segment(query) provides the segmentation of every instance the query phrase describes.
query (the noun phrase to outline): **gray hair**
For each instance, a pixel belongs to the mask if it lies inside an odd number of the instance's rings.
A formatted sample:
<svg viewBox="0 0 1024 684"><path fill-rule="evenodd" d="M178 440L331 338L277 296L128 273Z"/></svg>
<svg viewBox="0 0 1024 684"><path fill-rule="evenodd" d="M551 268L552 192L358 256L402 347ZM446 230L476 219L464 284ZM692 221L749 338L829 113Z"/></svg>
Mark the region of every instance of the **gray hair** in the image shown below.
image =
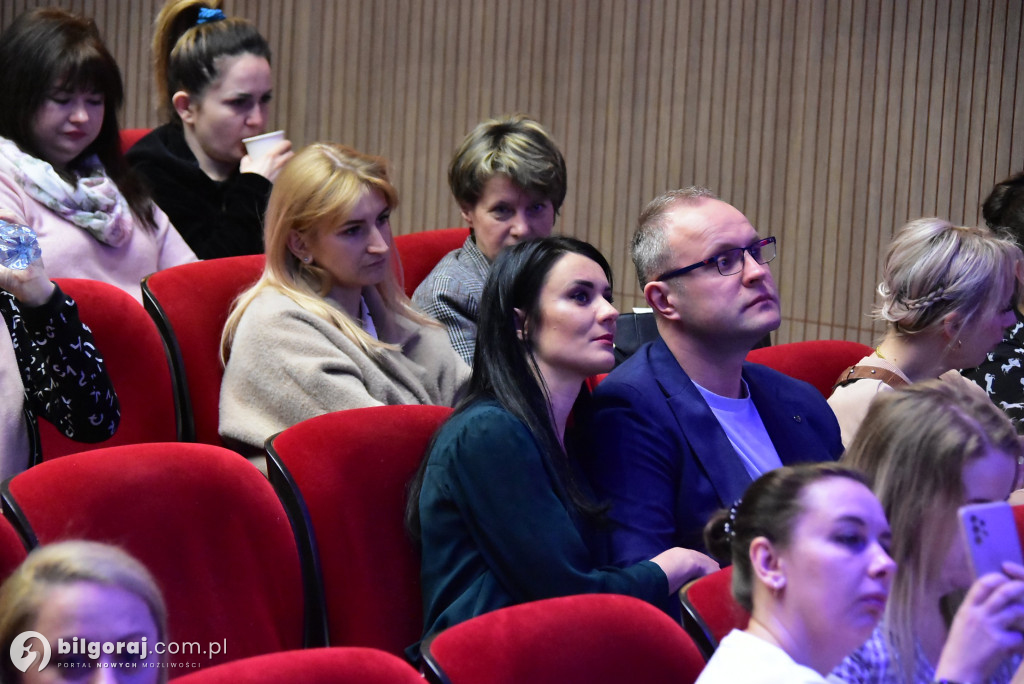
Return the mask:
<svg viewBox="0 0 1024 684"><path fill-rule="evenodd" d="M666 232L667 224L665 219L670 211L677 206L695 206L708 199L715 200L719 199L710 189L700 186L691 186L667 192L650 201L643 210L638 220L638 226L631 242L631 255L636 271L639 284L643 287L669 266L670 256Z"/></svg>

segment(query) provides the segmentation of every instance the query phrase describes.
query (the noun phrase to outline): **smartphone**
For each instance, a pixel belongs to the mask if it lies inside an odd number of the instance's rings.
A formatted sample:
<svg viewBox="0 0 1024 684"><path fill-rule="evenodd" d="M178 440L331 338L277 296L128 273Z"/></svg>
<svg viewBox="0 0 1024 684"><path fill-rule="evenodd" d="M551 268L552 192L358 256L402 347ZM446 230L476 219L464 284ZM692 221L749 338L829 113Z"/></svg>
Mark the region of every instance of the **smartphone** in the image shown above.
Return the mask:
<svg viewBox="0 0 1024 684"><path fill-rule="evenodd" d="M991 502L993 503L972 504L961 507L958 512L962 534L975 578L994 572L1002 572L1002 562L1009 561L1022 564L1022 555L1020 541L1011 506L1005 502Z"/></svg>

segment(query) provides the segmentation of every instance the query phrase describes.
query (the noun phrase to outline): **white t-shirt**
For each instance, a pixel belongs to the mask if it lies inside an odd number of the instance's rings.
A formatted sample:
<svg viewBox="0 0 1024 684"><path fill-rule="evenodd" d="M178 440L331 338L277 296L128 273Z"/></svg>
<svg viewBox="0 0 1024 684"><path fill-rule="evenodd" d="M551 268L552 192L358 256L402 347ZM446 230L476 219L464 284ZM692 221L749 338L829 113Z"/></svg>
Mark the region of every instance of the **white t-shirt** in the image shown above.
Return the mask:
<svg viewBox="0 0 1024 684"><path fill-rule="evenodd" d="M695 383L694 384L709 406L742 461L745 468L752 479L756 479L766 472L779 468L783 465L760 416L751 398L745 380L742 385L744 397L737 399L717 395Z"/></svg>
<svg viewBox="0 0 1024 684"><path fill-rule="evenodd" d="M698 678L695 684L827 684L827 680L814 670L795 662L786 652L762 639L739 630L733 630L724 638Z"/></svg>

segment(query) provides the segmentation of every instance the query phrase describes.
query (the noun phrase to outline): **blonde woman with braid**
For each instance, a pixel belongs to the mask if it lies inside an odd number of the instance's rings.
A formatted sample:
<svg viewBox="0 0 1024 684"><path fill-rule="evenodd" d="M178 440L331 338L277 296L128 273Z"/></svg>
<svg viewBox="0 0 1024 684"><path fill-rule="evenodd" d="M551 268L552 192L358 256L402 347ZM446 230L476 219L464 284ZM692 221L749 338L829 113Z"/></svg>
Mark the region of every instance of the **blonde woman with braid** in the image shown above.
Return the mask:
<svg viewBox="0 0 1024 684"><path fill-rule="evenodd" d="M1023 255L1013 241L984 227L960 227L938 218L923 218L909 222L899 230L886 255L882 282L878 285L879 302L875 315L887 324L886 334L874 352L846 371L828 401L839 421L844 446L849 447L876 394L939 376L947 382L965 383L957 369L976 367L1002 339L1005 329L1014 324L1016 271Z"/></svg>

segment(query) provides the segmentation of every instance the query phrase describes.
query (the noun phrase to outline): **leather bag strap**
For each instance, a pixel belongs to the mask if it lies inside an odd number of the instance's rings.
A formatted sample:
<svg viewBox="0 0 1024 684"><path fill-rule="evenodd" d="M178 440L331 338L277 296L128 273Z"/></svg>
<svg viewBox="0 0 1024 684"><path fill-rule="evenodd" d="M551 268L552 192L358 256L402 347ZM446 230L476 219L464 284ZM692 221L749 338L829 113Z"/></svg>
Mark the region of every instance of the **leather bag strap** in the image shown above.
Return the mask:
<svg viewBox="0 0 1024 684"><path fill-rule="evenodd" d="M837 388L847 385L860 379L872 379L881 381L894 389L902 387L909 384L905 379L896 373L886 369L867 366L860 366L854 365L843 371L837 379L833 387L833 391Z"/></svg>

